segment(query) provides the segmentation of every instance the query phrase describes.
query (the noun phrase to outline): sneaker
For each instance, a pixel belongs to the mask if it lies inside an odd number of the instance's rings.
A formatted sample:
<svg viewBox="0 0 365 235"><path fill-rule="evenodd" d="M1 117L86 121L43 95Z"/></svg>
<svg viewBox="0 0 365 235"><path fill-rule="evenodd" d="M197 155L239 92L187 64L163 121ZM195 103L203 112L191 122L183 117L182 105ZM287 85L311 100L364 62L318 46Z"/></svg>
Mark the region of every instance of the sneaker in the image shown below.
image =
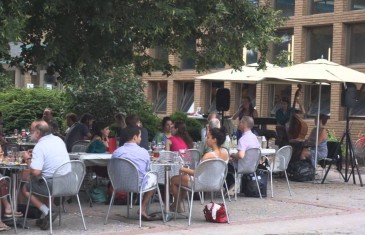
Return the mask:
<svg viewBox="0 0 365 235"><path fill-rule="evenodd" d="M48 230L50 226L49 221L49 219L50 211L49 214L45 216L45 219L44 217L43 222L40 227L43 230ZM52 221L53 223L56 219L58 215L58 212L52 212Z"/></svg>

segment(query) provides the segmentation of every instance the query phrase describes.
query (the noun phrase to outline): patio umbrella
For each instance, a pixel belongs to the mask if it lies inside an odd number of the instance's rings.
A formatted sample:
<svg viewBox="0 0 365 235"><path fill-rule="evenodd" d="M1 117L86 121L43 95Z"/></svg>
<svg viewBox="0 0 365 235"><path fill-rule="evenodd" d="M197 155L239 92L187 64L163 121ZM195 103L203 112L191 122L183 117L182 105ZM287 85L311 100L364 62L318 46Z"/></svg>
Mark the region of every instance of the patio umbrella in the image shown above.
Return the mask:
<svg viewBox="0 0 365 235"><path fill-rule="evenodd" d="M267 69L265 70L258 70L258 63L254 63L250 64L241 67L241 72L240 70L228 69L218 72L207 74L202 76L196 77L196 79L205 80L209 80L239 82L252 84L263 83L274 83L279 84L281 83L286 84L296 82L294 83L302 82L293 79L281 78L283 77L267 76L270 74L274 74L282 68L269 63L266 63Z"/></svg>
<svg viewBox="0 0 365 235"><path fill-rule="evenodd" d="M319 97L318 102L317 123L316 138L316 142L318 142L319 130L320 102L321 100L321 87L323 83L344 83L346 87L346 83L365 83L365 74L352 69L324 59L316 59L318 60L309 61L289 67L283 68L279 70L275 71L275 73L269 72L265 75L270 78L278 78L304 81L319 84ZM316 145L315 152L315 162L317 162L318 152L318 148L317 144Z"/></svg>

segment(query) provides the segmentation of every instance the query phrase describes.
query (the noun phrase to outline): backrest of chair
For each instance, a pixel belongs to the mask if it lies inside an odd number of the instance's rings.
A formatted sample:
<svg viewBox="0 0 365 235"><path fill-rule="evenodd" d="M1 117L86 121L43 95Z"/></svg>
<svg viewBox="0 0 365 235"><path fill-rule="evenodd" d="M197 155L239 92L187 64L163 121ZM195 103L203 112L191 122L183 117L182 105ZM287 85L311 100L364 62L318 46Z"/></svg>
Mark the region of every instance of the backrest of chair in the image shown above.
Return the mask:
<svg viewBox="0 0 365 235"><path fill-rule="evenodd" d="M275 172L285 171L287 168L291 158L293 149L292 148L290 145L287 145L282 147L277 151L272 163L271 169L274 173Z"/></svg>
<svg viewBox="0 0 365 235"><path fill-rule="evenodd" d="M75 161L71 161L64 164L59 167L55 172L52 179L53 179L52 192L52 196L72 196L78 193L81 186L86 173L85 166L83 162L76 160Z"/></svg>
<svg viewBox="0 0 365 235"><path fill-rule="evenodd" d="M78 141L75 141L77 142L73 143L72 147L71 152L86 152L86 150L88 147L90 143L90 141L88 140L82 140Z"/></svg>
<svg viewBox="0 0 365 235"><path fill-rule="evenodd" d="M189 150L185 150L185 154L183 154L182 159L185 161L183 162L188 162L189 164L190 169L195 169L197 166L199 164L201 155L199 150L195 149L187 149Z"/></svg>
<svg viewBox="0 0 365 235"><path fill-rule="evenodd" d="M163 162L167 162L172 161L174 160L174 156L176 156L176 153L171 151L161 151L159 157L157 161Z"/></svg>
<svg viewBox="0 0 365 235"><path fill-rule="evenodd" d="M194 180L192 184L194 191L209 192L213 192L221 190L222 187L227 174L227 164L223 160L216 158L212 159L209 159L202 162L198 165L194 173Z"/></svg>
<svg viewBox="0 0 365 235"><path fill-rule="evenodd" d="M243 159L239 159L238 162L238 166L237 173L240 174L247 174L254 173L256 170L260 160L261 156L261 150L257 148L250 148L252 149L248 149L245 151L245 155Z"/></svg>
<svg viewBox="0 0 365 235"><path fill-rule="evenodd" d="M137 168L134 163L127 159L123 158L112 158L109 162L107 167L109 178L113 187L116 192L139 192L139 174Z"/></svg>

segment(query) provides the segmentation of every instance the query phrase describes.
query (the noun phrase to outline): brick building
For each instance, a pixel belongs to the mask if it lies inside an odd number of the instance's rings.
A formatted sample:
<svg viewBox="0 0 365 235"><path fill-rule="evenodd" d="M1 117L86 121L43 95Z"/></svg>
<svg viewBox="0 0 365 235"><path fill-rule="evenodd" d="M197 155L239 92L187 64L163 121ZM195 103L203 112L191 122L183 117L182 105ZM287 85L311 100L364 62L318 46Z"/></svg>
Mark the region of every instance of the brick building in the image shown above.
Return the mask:
<svg viewBox="0 0 365 235"><path fill-rule="evenodd" d="M320 58L324 58L365 73L365 0L334 1L308 0L273 0L272 4L274 8L282 10L284 16L289 17L284 26L277 30L277 35L283 38L283 43L271 46L271 63L280 51L288 51L289 59L296 64ZM278 100L282 96L287 96L292 99L296 90L296 84L278 85L236 83L225 81L212 81L195 79L202 75L195 72L193 64L188 58L181 60L174 56L168 55L160 49L155 49L150 51L155 57L168 56L170 63L180 66L182 70L167 78L159 72L153 72L151 76L145 74L144 79L148 85L145 91L147 99L155 106L155 112L161 115L168 115L176 111L188 111L192 104L195 110L200 107L205 114L212 110L214 101L214 90L221 87L229 88L231 92L231 99L230 110L225 114L232 115L239 105L242 93L248 94L253 100L260 117L269 117L274 115ZM330 114L331 117L327 125L330 130L334 130L337 137L342 135L345 123L345 108L341 106L341 100L342 84L333 84L322 87L321 113ZM355 141L360 133L365 133L365 88L357 84L359 100L350 113L351 119L351 133ZM318 86L305 86L302 100L307 111L306 121L312 128L314 115L317 111ZM256 51L248 51L244 49L243 53L246 57L246 63L256 62L257 55ZM215 72L225 68L221 67L210 71Z"/></svg>

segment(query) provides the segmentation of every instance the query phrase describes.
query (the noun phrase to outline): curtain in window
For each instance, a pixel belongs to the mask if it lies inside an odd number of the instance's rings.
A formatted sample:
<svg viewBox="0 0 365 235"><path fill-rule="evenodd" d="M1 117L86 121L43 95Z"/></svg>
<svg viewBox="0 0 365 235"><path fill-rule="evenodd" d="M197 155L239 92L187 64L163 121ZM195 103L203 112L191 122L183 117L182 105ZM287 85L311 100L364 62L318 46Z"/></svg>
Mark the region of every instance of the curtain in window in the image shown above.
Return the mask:
<svg viewBox="0 0 365 235"><path fill-rule="evenodd" d="M316 116L318 112L318 104L319 86L311 86L310 89L310 102L309 107L307 113L308 116ZM331 87L329 86L322 86L321 101L321 108L320 113L323 114L329 115L330 113L330 93Z"/></svg>
<svg viewBox="0 0 365 235"><path fill-rule="evenodd" d="M158 83L155 89L154 107L154 111L157 112L166 112L167 102L167 86L166 88L167 83L162 82L158 82Z"/></svg>
<svg viewBox="0 0 365 235"><path fill-rule="evenodd" d="M194 83L183 83L182 88L183 88L183 92L180 104L179 110L183 112L188 112L190 108L193 104L194 100Z"/></svg>

